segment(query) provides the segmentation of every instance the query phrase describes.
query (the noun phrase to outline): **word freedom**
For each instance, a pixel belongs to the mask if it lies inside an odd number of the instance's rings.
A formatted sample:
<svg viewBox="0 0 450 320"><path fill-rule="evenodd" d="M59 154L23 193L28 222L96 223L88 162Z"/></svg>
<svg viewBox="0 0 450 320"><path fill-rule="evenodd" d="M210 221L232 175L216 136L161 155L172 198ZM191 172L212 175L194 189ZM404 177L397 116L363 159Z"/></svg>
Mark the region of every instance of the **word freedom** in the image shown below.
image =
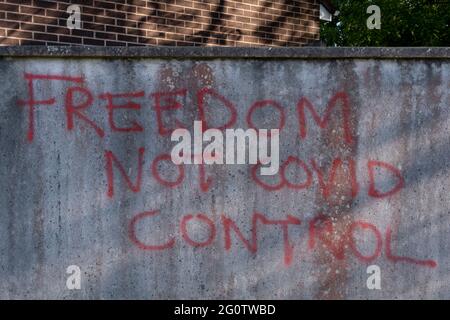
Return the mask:
<svg viewBox="0 0 450 320"><path fill-rule="evenodd" d="M187 129L181 128L175 129L171 135L171 141L179 141L173 148L171 154L171 158L174 164L178 165L183 164L224 164L224 155L226 164L246 164L246 153L247 155L246 141L248 141L248 163L253 164L270 165L267 167L261 167L261 175L274 175L278 173L279 169L279 129L271 129L269 133L267 129L261 129L257 130L250 128L245 131L242 129L225 129L225 145L226 153L223 152L224 148L224 139L222 131L218 129L208 129L203 132L202 121L194 121L193 153L191 150L191 134ZM268 137L270 137L270 156L268 153ZM210 142L208 143L203 151L203 142Z"/></svg>

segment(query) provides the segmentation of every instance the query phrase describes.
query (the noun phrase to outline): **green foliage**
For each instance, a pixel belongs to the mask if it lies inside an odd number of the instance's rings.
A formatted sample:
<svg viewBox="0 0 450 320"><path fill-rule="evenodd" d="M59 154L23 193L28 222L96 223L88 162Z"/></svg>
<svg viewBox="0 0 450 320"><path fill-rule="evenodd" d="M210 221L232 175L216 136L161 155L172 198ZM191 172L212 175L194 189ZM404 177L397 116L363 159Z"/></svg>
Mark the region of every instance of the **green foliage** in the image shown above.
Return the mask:
<svg viewBox="0 0 450 320"><path fill-rule="evenodd" d="M450 46L450 0L333 0L332 2L340 13L330 22L321 21L321 39L329 46ZM368 29L366 23L367 19L371 14L366 13L367 7L371 5L378 5L381 10L381 29Z"/></svg>

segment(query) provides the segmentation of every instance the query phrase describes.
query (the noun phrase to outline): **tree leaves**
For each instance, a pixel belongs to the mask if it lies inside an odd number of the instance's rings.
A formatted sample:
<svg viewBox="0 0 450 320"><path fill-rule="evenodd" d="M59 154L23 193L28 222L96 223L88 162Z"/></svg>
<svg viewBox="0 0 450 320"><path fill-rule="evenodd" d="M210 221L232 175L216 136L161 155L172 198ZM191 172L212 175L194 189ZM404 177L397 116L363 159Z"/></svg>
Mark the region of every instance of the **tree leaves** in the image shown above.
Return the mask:
<svg viewBox="0 0 450 320"><path fill-rule="evenodd" d="M450 1L410 0L334 0L332 2L340 13L338 17L334 17L332 22L321 22L321 39L329 46L446 46L450 46ZM374 4L379 6L381 10L381 29L368 29L366 24L367 18L371 15L366 13L367 7Z"/></svg>

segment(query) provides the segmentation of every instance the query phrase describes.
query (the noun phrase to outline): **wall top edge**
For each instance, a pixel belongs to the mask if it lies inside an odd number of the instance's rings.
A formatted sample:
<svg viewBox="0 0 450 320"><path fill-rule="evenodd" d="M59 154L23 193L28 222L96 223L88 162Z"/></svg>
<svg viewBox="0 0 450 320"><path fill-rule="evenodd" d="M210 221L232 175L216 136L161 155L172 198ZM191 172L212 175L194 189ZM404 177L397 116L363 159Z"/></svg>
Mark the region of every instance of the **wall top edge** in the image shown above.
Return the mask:
<svg viewBox="0 0 450 320"><path fill-rule="evenodd" d="M188 59L197 58L218 59L225 58L250 59L255 58L274 59L387 59L450 59L450 47L366 47L291 47L287 48L279 47L163 47L111 47L89 46L0 46L0 57L66 57L89 58L95 57L100 58L165 58Z"/></svg>

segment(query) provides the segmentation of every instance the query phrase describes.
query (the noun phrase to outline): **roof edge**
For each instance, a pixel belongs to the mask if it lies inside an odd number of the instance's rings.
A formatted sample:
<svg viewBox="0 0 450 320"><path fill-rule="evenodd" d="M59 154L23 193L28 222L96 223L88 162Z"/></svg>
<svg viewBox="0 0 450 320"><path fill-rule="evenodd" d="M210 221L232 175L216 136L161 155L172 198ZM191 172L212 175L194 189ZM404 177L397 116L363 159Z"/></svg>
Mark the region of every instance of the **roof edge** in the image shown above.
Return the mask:
<svg viewBox="0 0 450 320"><path fill-rule="evenodd" d="M332 14L334 14L336 11L337 10L335 6L328 0L320 0L319 3L323 5L328 11L329 12Z"/></svg>

